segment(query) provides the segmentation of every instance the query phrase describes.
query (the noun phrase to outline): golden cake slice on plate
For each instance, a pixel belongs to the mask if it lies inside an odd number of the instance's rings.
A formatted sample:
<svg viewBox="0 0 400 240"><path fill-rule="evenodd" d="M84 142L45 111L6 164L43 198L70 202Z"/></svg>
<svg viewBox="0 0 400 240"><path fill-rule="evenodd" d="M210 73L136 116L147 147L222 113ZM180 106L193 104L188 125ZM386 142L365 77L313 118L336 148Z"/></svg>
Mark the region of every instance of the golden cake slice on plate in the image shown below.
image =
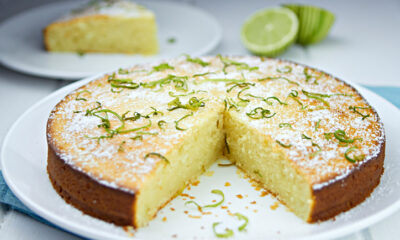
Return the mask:
<svg viewBox="0 0 400 240"><path fill-rule="evenodd" d="M44 42L46 50L56 52L70 52L85 53L90 52L140 54L149 55L158 53L157 30L155 16L153 12L146 8L130 1L122 0L99 0L97 1L92 1L80 8L71 11L68 15L64 16L47 26L44 30Z"/></svg>
<svg viewBox="0 0 400 240"><path fill-rule="evenodd" d="M332 76L317 70L287 61L254 57L210 57L194 58L185 56L163 62L136 66L129 69L123 69L94 80L66 96L54 109L49 117L47 129L48 152L48 173L54 188L66 201L90 215L121 225L145 226L167 202L171 200L179 191L203 172L222 154L273 193L299 217L305 221L312 222L328 219L357 205L370 195L379 182L383 169L385 144L384 129L376 112L354 88Z"/></svg>

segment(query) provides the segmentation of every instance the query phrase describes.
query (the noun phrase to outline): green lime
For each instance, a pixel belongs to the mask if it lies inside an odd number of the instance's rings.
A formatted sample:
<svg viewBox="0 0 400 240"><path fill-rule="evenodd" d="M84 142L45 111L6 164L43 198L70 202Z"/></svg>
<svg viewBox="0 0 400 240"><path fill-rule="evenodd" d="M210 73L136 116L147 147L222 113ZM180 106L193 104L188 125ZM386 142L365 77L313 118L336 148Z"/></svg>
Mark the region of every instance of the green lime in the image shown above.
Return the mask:
<svg viewBox="0 0 400 240"><path fill-rule="evenodd" d="M334 22L335 18L334 14L324 9L318 7L306 5L287 4L283 5L283 6L295 12L298 17L300 26L298 36L296 42L304 45L313 44L322 41L328 35L329 31L332 26Z"/></svg>
<svg viewBox="0 0 400 240"><path fill-rule="evenodd" d="M312 44L317 43L325 39L329 32L335 20L335 15L332 13L326 10L322 9L320 17L319 26L316 31L313 35L309 40L309 44Z"/></svg>
<svg viewBox="0 0 400 240"><path fill-rule="evenodd" d="M299 22L294 12L286 8L271 8L261 10L255 13L248 18L243 25L241 31L241 39L246 48L255 54L272 57L284 52L288 47L292 45L296 38L299 27Z"/></svg>

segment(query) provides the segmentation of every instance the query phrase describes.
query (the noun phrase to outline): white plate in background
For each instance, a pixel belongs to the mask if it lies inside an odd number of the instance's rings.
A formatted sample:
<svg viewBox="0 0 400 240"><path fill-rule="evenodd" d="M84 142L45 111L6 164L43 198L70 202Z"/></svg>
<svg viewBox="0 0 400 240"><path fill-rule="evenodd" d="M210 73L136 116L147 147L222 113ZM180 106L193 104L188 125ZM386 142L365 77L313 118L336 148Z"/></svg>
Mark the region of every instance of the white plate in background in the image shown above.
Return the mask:
<svg viewBox="0 0 400 240"><path fill-rule="evenodd" d="M216 47L220 41L222 35L220 25L214 17L202 10L182 3L149 1L137 1L155 12L158 28L158 37L160 48L159 54L151 56L115 54L90 53L80 56L76 53L51 53L46 51L43 46L42 30L49 24L72 9L81 5L83 1L71 1L54 3L38 7L21 13L3 22L0 26L0 63L12 69L28 74L45 77L60 79L75 80L102 72L114 70L119 67L174 57L184 53L196 56L206 54ZM176 43L168 43L168 39L172 37L176 39Z"/></svg>

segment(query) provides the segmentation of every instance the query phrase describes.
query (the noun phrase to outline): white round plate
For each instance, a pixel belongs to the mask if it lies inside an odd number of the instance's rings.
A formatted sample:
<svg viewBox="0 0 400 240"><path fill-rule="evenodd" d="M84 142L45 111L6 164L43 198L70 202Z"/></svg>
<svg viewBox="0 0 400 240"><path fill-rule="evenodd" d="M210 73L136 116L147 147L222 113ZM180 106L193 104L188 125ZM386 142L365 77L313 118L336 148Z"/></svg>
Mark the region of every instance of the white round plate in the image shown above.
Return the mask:
<svg viewBox="0 0 400 240"><path fill-rule="evenodd" d="M368 199L358 206L345 213L338 215L336 219L314 224L305 223L281 205L277 209L272 210L276 200L269 195L262 197L260 191L251 186L251 183L238 173L236 167L220 167L215 163L199 180L201 184L185 189L184 193L194 196L196 201L201 204L210 203L212 199L220 199L215 195L209 192L213 189L221 189L225 194L225 202L222 206L227 206L229 211L233 213L238 212L248 217L249 221L247 231L239 232L236 227L243 223L228 214L226 209L219 208L209 209L210 215L204 215L200 218L195 218L200 214L194 205L184 205L185 201L190 200L183 196L179 196L166 205L149 225L136 231L133 238L142 239L196 238L201 239L215 239L212 227L213 222L222 222L217 231L223 231L227 225L235 231L234 238L241 239L315 239L339 237L364 228L382 219L400 208L400 148L398 147L400 110L382 98L366 89L356 85L356 87L377 110L385 126L387 137L386 147L385 170L380 184ZM62 99L66 94L97 77L92 77L87 79L74 83L55 92L34 105L16 121L5 138L1 154L2 171L7 184L19 199L37 214L64 229L85 237L99 239L131 239L122 228L88 216L66 203L55 191L51 185L46 170L47 153L46 134L46 124L49 113L58 101ZM227 181L232 186L224 186ZM244 198L238 198L238 193Z"/></svg>
<svg viewBox="0 0 400 240"><path fill-rule="evenodd" d="M50 4L26 11L7 20L0 25L0 62L10 68L24 73L51 78L74 80L96 74L100 72L109 71L119 67L174 57L184 53L195 56L206 54L218 45L221 39L221 27L214 17L200 9L182 3L146 1L136 1L154 11L157 19L160 50L159 54L152 56L90 53L80 56L76 53L51 53L44 50L42 30L49 24L70 10L82 4L82 1L70 1ZM168 39L172 37L176 39L176 43L168 43Z"/></svg>

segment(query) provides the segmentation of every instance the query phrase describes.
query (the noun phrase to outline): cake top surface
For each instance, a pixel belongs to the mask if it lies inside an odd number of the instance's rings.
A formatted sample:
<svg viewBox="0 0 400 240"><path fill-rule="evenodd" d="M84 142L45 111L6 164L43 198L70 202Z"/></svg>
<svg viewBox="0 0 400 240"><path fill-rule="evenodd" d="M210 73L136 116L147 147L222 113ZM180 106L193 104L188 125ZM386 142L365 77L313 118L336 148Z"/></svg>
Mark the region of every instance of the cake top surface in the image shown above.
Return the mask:
<svg viewBox="0 0 400 240"><path fill-rule="evenodd" d="M56 106L49 119L49 129L58 129L48 133L49 142L54 145L62 159L75 168L87 173L105 185L133 192L158 163L168 161L164 158L192 129L198 122L211 113L228 111L232 115L254 128L276 144L298 170L306 176L315 190L344 177L354 169L378 155L384 140L383 127L377 114L357 92L347 84L325 73L297 64L280 60L252 57L212 57L192 58L188 55L158 63L135 66L129 69L122 69L95 80L70 94Z"/></svg>
<svg viewBox="0 0 400 240"><path fill-rule="evenodd" d="M139 17L154 17L154 13L150 10L141 5L128 0L93 0L79 7L72 10L66 15L61 17L58 21L65 21L77 18L92 16L96 15L117 16L128 17L132 18Z"/></svg>

